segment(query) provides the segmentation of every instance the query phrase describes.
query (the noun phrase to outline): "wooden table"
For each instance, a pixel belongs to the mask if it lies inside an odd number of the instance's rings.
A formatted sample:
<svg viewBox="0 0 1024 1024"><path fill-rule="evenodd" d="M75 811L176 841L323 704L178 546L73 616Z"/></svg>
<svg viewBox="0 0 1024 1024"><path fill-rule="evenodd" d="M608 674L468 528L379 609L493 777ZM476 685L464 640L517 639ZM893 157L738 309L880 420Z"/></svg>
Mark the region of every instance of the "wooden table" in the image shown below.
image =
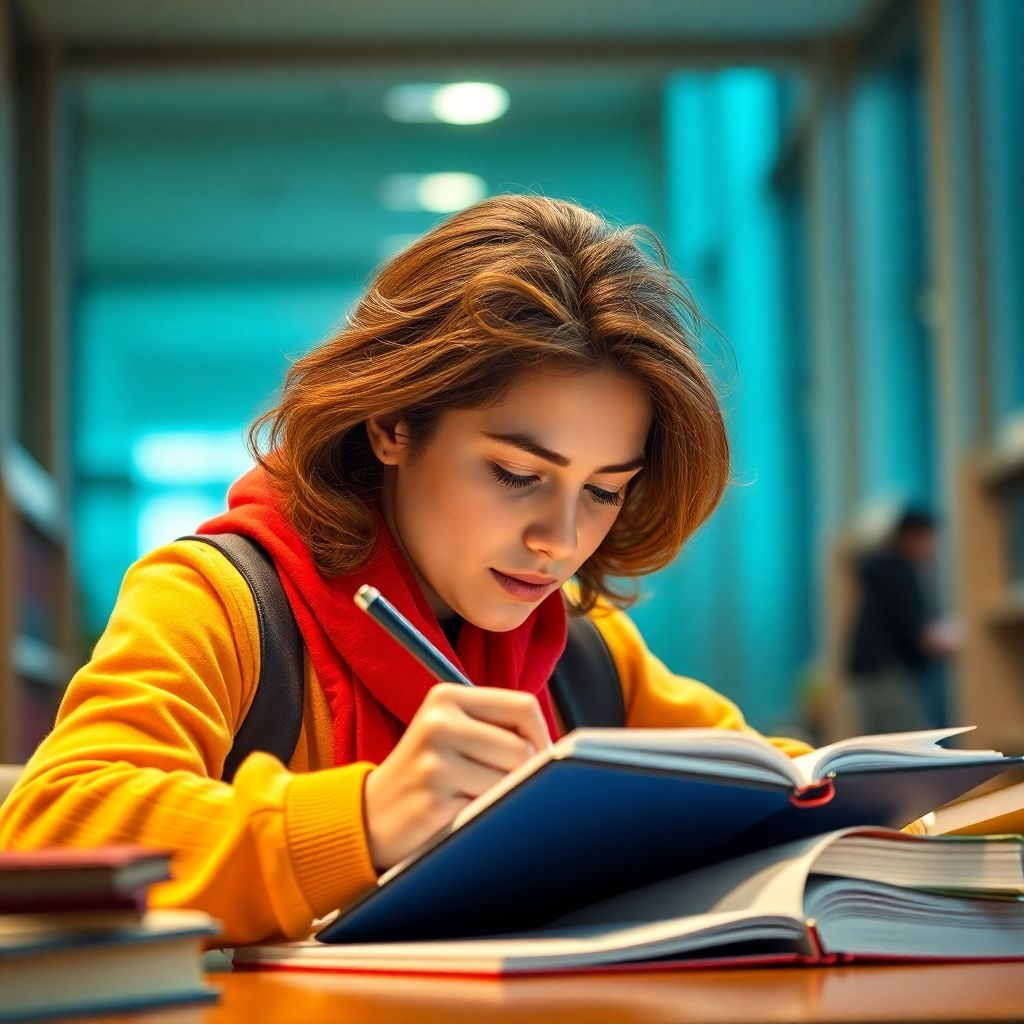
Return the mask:
<svg viewBox="0 0 1024 1024"><path fill-rule="evenodd" d="M282 972L210 974L210 982L221 991L220 1003L125 1015L117 1020L139 1024L346 1024L472 1024L523 1021L563 1024L663 1024L667 1022L711 1022L715 1024L797 1022L1024 1021L1024 963L1002 964L917 965L688 971L503 980L396 977Z"/></svg>

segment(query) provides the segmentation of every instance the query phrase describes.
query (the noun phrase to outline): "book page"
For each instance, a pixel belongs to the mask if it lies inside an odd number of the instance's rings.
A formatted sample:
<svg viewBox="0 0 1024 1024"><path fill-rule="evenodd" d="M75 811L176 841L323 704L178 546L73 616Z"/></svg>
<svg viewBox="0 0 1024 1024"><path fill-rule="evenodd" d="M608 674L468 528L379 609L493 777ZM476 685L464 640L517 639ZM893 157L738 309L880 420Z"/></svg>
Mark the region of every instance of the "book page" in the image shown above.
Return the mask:
<svg viewBox="0 0 1024 1024"><path fill-rule="evenodd" d="M809 881L806 899L807 915L815 917L819 937L824 950L862 957L949 957L959 959L1024 958L1024 905L1018 900L1000 900L890 886L860 879L855 885L846 879L816 876Z"/></svg>
<svg viewBox="0 0 1024 1024"><path fill-rule="evenodd" d="M566 916L558 923L639 923L692 914L745 911L758 915L803 916L806 885L811 874L830 875L854 882L855 889L861 880L900 887L1017 894L1024 884L1024 868L1021 861L1022 841L1015 839L970 840L915 837L893 830L854 827L826 833L749 854L603 900Z"/></svg>
<svg viewBox="0 0 1024 1024"><path fill-rule="evenodd" d="M1024 893L1023 841L1015 837L996 837L985 839L916 836L892 830L856 830L841 834L820 853L813 866L814 874L861 879L896 886L936 890L1010 895Z"/></svg>
<svg viewBox="0 0 1024 1024"><path fill-rule="evenodd" d="M759 915L780 915L803 919L803 893L807 877L817 856L836 834L812 837L729 860L631 891L596 903L567 915L555 924L604 923L640 923L695 914L722 913L744 911Z"/></svg>
<svg viewBox="0 0 1024 1024"><path fill-rule="evenodd" d="M757 733L735 730L700 728L679 728L611 729L581 728L567 735L569 755L597 760L621 761L654 767L671 766L676 760L688 771L696 763L705 774L755 778L798 784L801 776L793 768L791 759Z"/></svg>
<svg viewBox="0 0 1024 1024"><path fill-rule="evenodd" d="M234 957L235 964L276 964L310 968L400 971L494 973L646 962L663 958L714 957L717 950L743 943L772 944L772 952L809 953L802 916L759 915L743 910L664 919L640 924L565 924L529 932L475 939L330 945L313 941L237 948Z"/></svg>
<svg viewBox="0 0 1024 1024"><path fill-rule="evenodd" d="M984 750L968 750L938 746L940 741L974 730L974 726L880 734L848 738L828 745L794 759L797 768L808 783L827 777L829 771L878 770L924 764L948 763L955 761L976 761L999 760L1002 756L998 751Z"/></svg>

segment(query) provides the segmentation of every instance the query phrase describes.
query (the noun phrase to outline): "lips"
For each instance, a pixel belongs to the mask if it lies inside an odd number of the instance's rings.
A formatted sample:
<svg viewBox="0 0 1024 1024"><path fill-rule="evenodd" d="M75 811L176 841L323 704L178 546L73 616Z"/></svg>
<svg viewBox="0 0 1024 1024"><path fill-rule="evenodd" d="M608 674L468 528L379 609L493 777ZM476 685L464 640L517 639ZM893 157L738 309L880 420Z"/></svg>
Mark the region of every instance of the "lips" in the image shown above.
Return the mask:
<svg viewBox="0 0 1024 1024"><path fill-rule="evenodd" d="M557 578L532 576L511 576L493 568L489 570L502 589L511 596L523 601L535 601L545 596L555 588L558 583Z"/></svg>
<svg viewBox="0 0 1024 1024"><path fill-rule="evenodd" d="M546 586L556 581L555 577L516 573L512 574L503 573L506 577L525 583L540 586Z"/></svg>

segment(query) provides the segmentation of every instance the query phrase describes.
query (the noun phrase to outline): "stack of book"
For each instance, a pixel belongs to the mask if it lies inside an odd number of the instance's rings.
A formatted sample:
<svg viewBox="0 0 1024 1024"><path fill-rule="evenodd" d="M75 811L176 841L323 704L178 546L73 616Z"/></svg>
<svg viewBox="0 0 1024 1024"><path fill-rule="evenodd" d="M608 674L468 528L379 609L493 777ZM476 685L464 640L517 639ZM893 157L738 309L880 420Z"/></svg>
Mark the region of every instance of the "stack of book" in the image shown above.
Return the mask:
<svg viewBox="0 0 1024 1024"><path fill-rule="evenodd" d="M899 829L1022 762L995 752L945 748L939 744L965 729L852 738L790 761L760 737L725 730L580 730L538 755L468 807L448 831L387 873L366 897L341 911L308 942L236 949L234 962L242 968L517 975L546 972L794 962L807 964L896 959L1024 959L1024 870L1019 836L972 838L909 835Z"/></svg>
<svg viewBox="0 0 1024 1024"><path fill-rule="evenodd" d="M0 851L0 1021L123 1010L215 997L215 992L203 982L202 953L206 940L218 930L210 916L198 911L145 909L148 886L169 878L170 855L137 846L112 846L87 849L53 849L22 853Z"/></svg>

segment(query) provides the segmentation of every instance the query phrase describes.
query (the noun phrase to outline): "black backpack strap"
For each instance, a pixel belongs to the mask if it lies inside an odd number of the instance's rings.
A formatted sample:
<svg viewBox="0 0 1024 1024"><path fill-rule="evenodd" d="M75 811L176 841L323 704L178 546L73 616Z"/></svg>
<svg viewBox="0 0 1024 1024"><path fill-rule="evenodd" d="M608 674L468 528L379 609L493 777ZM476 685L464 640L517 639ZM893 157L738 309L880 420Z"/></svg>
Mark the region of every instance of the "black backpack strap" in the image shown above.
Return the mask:
<svg viewBox="0 0 1024 1024"><path fill-rule="evenodd" d="M258 750L270 753L286 764L290 761L299 737L303 718L304 644L272 559L257 542L238 534L190 535L179 539L200 541L221 551L245 579L253 595L260 636L260 671L252 701L223 765L222 780L229 782L248 753Z"/></svg>
<svg viewBox="0 0 1024 1024"><path fill-rule="evenodd" d="M569 612L566 648L549 681L549 690L567 731L581 726L624 727L626 720L625 706L619 675L607 645L593 621L586 615L576 615Z"/></svg>

